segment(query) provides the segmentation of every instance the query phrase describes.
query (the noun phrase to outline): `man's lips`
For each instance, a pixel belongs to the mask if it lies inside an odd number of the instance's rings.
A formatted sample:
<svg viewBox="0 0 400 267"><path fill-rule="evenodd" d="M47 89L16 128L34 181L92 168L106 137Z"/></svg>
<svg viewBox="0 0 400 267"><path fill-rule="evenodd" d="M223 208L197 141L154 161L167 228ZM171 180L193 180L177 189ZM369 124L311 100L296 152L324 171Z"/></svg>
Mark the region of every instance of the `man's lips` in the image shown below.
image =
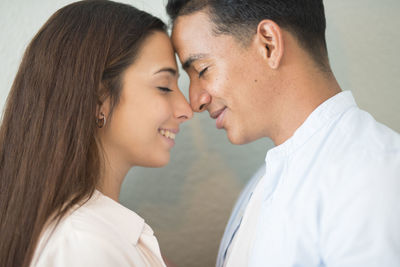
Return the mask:
<svg viewBox="0 0 400 267"><path fill-rule="evenodd" d="M227 108L225 107L222 108L216 111L210 113L210 117L214 119L218 119L216 118Z"/></svg>
<svg viewBox="0 0 400 267"><path fill-rule="evenodd" d="M214 112L210 113L210 116L214 119L216 119L216 127L219 129L223 128L223 121L226 110L226 107L223 108Z"/></svg>

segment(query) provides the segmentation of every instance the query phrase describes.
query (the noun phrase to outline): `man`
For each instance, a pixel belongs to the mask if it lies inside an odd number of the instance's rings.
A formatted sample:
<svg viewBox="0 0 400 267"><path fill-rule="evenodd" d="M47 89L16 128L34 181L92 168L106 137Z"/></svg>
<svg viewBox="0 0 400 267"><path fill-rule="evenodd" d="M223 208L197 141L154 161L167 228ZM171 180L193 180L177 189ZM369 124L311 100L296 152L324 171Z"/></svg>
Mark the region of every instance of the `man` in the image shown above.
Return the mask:
<svg viewBox="0 0 400 267"><path fill-rule="evenodd" d="M173 22L172 40L183 67L190 77L190 98L192 109L198 112L208 111L211 117L216 120L216 128L225 129L232 144L245 144L264 137L270 137L277 146L267 152L265 172L244 200L247 205L232 231L226 231L227 242L222 244L217 266L361 266L365 267L400 266L400 135L377 122L366 112L359 109L349 91L342 92L330 68L325 39L325 18L322 0L170 0L166 9Z"/></svg>

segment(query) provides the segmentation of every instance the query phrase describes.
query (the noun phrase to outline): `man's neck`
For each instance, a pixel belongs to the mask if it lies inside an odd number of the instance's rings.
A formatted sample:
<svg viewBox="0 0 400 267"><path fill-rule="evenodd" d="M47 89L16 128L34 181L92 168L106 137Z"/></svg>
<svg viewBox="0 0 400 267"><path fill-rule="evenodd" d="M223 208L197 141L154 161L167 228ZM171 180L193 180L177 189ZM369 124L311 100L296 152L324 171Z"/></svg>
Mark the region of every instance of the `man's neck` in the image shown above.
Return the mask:
<svg viewBox="0 0 400 267"><path fill-rule="evenodd" d="M272 139L276 145L280 145L293 136L295 132L305 121L314 110L324 102L335 95L341 92L341 89L332 73L315 73L304 71L295 80L291 87L286 91L286 95L284 100L280 118L274 133L270 134Z"/></svg>

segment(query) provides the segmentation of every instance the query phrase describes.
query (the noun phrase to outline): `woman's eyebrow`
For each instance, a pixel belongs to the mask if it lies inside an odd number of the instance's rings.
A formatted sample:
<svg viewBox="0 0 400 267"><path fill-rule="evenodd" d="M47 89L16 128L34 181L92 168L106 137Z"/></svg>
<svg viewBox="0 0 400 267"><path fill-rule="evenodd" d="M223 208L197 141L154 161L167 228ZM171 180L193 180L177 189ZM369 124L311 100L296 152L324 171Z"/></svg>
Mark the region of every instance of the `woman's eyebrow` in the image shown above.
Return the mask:
<svg viewBox="0 0 400 267"><path fill-rule="evenodd" d="M165 72L172 74L173 76L177 76L177 74L178 74L176 69L169 67L164 67L166 68L162 68L154 73L153 75L160 73Z"/></svg>

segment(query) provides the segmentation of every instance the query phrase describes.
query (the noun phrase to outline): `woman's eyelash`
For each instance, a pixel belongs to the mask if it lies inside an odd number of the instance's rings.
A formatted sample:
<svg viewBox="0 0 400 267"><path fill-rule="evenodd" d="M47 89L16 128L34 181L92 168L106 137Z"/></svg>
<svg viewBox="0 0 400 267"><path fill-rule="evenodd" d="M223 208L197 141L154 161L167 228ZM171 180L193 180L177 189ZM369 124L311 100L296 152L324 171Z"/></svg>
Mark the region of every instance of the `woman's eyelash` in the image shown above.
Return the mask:
<svg viewBox="0 0 400 267"><path fill-rule="evenodd" d="M165 92L169 92L174 91L166 87L157 87L158 89Z"/></svg>
<svg viewBox="0 0 400 267"><path fill-rule="evenodd" d="M200 79L202 77L200 76L204 76L203 75L208 69L208 67L204 68L201 72L200 70L198 77L199 76Z"/></svg>

